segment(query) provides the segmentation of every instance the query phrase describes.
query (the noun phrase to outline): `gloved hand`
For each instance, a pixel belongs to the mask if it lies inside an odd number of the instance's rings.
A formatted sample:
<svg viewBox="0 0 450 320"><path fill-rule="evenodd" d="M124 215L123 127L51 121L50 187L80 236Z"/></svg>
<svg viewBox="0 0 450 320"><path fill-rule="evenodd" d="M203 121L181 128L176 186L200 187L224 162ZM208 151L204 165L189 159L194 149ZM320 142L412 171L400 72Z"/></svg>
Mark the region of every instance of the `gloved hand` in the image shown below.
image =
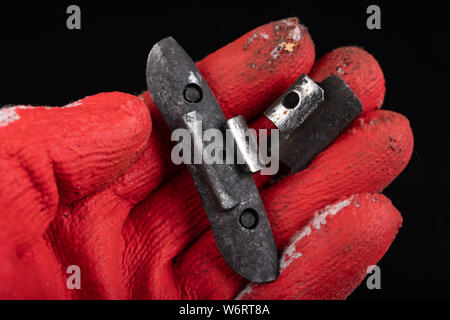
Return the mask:
<svg viewBox="0 0 450 320"><path fill-rule="evenodd" d="M170 163L170 132L147 93L139 97L117 92L100 94L86 98L61 108L19 106L0 110L0 244L0 298L93 299L229 299L237 297L247 299L342 299L348 296L365 277L367 267L378 262L391 244L402 222L401 216L388 199L379 193L404 169L412 154L413 138L408 120L398 113L377 110L382 104L385 91L383 74L376 60L361 48L349 47L336 49L315 62L314 45L307 30L294 17L259 27L202 60L197 65L216 96L227 117L243 114L247 120L254 119L253 127L262 127L265 123L258 116L303 72L318 82L333 73L345 80L363 103L364 112L331 146L317 157L308 168L267 188L267 176L255 176L280 254L281 274L273 283L261 285L250 284L231 270L219 254L199 197L187 169ZM69 290L66 285L69 265L78 265L81 271L81 289Z"/></svg>

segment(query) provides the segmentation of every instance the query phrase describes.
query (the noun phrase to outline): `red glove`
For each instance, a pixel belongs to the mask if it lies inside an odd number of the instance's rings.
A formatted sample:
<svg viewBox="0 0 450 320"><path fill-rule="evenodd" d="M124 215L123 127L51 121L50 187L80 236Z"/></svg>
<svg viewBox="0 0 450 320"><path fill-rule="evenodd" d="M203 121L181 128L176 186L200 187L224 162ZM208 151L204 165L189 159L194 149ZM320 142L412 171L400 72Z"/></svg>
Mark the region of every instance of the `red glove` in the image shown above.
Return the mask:
<svg viewBox="0 0 450 320"><path fill-rule="evenodd" d="M19 106L0 110L0 169L3 175L0 184L0 298L97 299L228 299L236 297L252 299L342 299L348 296L365 277L367 267L378 262L391 244L402 222L400 214L380 192L404 169L412 154L413 138L408 119L394 112L377 110L382 104L385 91L383 74L376 60L362 49L352 47L338 48L314 63L314 46L307 29L291 18L259 27L202 60L197 65L215 94L227 117L243 114L247 120L255 119L302 73L307 73L317 82L332 74L338 74L357 94L365 109L361 117L305 170L266 188L267 177L255 175L280 254L281 274L272 284L250 285L230 269L219 254L200 200L187 169L172 164L170 158L170 135L162 117L146 93L141 99L124 93L103 93L86 98L62 108L30 107ZM78 265L81 271L81 289L67 289L67 270L69 265ZM253 127L263 127L263 120L255 120Z"/></svg>

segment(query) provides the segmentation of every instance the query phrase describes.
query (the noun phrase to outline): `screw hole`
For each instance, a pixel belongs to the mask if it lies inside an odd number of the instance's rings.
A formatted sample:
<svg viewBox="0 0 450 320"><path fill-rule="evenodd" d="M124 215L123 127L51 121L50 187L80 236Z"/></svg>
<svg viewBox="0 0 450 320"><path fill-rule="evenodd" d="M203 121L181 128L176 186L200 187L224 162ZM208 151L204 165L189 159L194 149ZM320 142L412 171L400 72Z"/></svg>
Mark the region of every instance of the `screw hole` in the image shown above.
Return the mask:
<svg viewBox="0 0 450 320"><path fill-rule="evenodd" d="M194 83L189 83L191 84L186 85L184 89L183 93L185 100L191 103L197 103L201 101L203 94L202 95L202 90L200 86Z"/></svg>
<svg viewBox="0 0 450 320"><path fill-rule="evenodd" d="M252 208L248 208L248 209L243 210L243 212L241 213L239 221L242 226L247 229L253 229L257 226L258 222L258 216L257 212L253 209Z"/></svg>
<svg viewBox="0 0 450 320"><path fill-rule="evenodd" d="M300 98L297 92L293 91L291 91L284 97L282 102L283 106L289 109L293 109L293 108L297 107L300 101Z"/></svg>

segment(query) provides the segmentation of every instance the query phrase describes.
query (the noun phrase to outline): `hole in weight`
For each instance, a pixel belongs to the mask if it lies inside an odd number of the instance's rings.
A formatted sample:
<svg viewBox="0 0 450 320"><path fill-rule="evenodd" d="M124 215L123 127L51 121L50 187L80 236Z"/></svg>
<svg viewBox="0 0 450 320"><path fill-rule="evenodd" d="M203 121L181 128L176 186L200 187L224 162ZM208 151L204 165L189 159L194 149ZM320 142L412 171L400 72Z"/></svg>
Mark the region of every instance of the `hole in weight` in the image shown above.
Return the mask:
<svg viewBox="0 0 450 320"><path fill-rule="evenodd" d="M194 83L190 83L184 88L184 92L183 92L185 100L191 103L198 103L202 98L202 92L201 87Z"/></svg>
<svg viewBox="0 0 450 320"><path fill-rule="evenodd" d="M257 213L254 209L248 208L243 211L240 216L240 222L242 226L248 229L252 229L256 227L258 223L258 217Z"/></svg>
<svg viewBox="0 0 450 320"><path fill-rule="evenodd" d="M292 109L296 107L299 103L300 99L298 93L294 91L289 92L284 98L282 102L283 106L289 109Z"/></svg>

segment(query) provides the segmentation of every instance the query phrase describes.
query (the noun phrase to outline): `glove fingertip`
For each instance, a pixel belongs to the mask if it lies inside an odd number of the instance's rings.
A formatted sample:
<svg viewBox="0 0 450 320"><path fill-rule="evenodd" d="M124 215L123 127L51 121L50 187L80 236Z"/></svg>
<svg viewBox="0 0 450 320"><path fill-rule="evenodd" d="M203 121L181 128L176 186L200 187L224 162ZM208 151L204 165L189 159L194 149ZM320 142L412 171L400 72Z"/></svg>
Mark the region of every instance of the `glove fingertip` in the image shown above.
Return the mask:
<svg viewBox="0 0 450 320"><path fill-rule="evenodd" d="M315 59L315 51L313 42L306 27L300 24L297 18L287 18L258 27L213 53L196 64L214 93L226 116L231 117L241 114L248 119L253 118L271 103L280 95L303 73L309 73Z"/></svg>
<svg viewBox="0 0 450 320"><path fill-rule="evenodd" d="M326 54L318 60L316 62L311 71L310 76L314 81L320 82L331 75L336 75L342 78L349 86L360 100L363 106L364 112L380 108L383 104L385 93L385 82L384 75L380 66L376 59L364 49L352 46L338 48Z"/></svg>

